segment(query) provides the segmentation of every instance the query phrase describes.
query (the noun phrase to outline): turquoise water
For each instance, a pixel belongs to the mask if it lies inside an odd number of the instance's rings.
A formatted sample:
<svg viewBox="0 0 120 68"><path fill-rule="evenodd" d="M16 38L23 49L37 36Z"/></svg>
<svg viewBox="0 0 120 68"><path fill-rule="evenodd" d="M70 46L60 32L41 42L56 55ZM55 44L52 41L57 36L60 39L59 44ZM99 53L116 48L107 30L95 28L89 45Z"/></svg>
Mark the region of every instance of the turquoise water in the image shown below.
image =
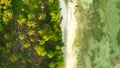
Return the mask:
<svg viewBox="0 0 120 68"><path fill-rule="evenodd" d="M63 40L67 40L66 41L70 40L74 43L69 42L65 42L65 55L66 57L64 58L71 61L65 61L66 65L66 68L120 68L120 1L118 0L72 0L70 1L68 0L68 3L68 5L71 5L74 10L71 10L71 12L75 13L71 16L70 16L69 11L66 12L68 13L67 15L68 17L66 18L68 21L66 21L67 23L65 27L64 25L65 30L63 30L64 34L64 37L68 38ZM71 24L75 26L73 26L69 27L69 29L67 28L69 25L69 23L73 23ZM69 53L73 56L71 57L66 55ZM69 20L73 19L74 19L74 21L70 22ZM69 30L72 29L75 28L74 30L75 31ZM71 4L69 4L69 3L73 3ZM68 10L68 7L66 9ZM71 36L72 38L72 39L70 38ZM70 19L68 18L72 18ZM74 32L76 33L72 33ZM75 34L75 36L73 35ZM67 52L68 51L70 52ZM71 63L73 64L70 64Z"/></svg>

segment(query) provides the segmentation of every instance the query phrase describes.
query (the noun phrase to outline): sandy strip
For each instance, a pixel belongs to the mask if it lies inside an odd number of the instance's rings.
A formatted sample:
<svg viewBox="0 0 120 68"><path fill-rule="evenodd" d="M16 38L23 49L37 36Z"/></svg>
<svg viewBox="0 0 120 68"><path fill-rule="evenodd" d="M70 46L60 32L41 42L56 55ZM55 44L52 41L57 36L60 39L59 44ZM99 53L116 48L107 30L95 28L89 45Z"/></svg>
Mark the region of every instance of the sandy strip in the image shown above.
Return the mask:
<svg viewBox="0 0 120 68"><path fill-rule="evenodd" d="M75 4L73 2L69 2L68 5L68 17L67 21L68 19L67 24L68 22L67 27L67 33L68 31L67 36L67 40L66 53L66 59L65 64L66 62L65 68L76 68L76 61L77 53L76 55L75 51L73 47L73 44L75 37L76 26L77 22L76 22L74 13L75 11Z"/></svg>

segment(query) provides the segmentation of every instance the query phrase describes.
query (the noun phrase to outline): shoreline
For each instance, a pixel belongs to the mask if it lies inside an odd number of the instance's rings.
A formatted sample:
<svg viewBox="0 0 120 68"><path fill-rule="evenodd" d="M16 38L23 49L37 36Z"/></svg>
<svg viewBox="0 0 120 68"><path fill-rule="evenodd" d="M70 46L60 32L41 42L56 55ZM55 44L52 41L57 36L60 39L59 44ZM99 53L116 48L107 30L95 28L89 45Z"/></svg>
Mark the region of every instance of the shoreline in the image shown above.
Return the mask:
<svg viewBox="0 0 120 68"><path fill-rule="evenodd" d="M62 38L65 45L63 48L64 55L65 55L64 59L65 63L65 68L76 68L77 60L77 55L74 48L72 47L75 45L73 45L76 33L75 30L76 32L77 26L77 22L76 22L74 13L75 11L75 3L71 2L68 2L67 6L66 4L65 6L65 1L63 0L59 0L60 4L60 8L62 9L61 12L61 16L63 16L63 19L60 25L61 25L62 33Z"/></svg>
<svg viewBox="0 0 120 68"><path fill-rule="evenodd" d="M67 24L68 22L67 27L67 41L66 45L67 43L66 48L66 62L65 60L66 63L65 68L76 68L77 61L76 63L77 59L77 55L74 48L73 49L74 43L73 45L75 38L76 34L75 30L76 32L77 24L76 26L77 23L75 19L75 14L74 16L75 8L75 3L71 2L68 2L68 17L67 21L68 19Z"/></svg>

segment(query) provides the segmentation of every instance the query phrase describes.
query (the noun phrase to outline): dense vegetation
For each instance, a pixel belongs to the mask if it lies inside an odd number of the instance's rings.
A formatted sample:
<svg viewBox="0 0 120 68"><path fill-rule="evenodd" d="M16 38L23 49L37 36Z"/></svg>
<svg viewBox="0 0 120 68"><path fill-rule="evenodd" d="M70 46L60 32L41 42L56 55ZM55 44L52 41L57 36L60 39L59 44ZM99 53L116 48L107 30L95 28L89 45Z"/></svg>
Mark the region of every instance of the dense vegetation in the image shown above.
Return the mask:
<svg viewBox="0 0 120 68"><path fill-rule="evenodd" d="M61 37L61 32L59 24L60 24L60 15L59 4L57 0L0 0L0 68L63 68L64 64L63 62L63 58L61 48L63 45Z"/></svg>

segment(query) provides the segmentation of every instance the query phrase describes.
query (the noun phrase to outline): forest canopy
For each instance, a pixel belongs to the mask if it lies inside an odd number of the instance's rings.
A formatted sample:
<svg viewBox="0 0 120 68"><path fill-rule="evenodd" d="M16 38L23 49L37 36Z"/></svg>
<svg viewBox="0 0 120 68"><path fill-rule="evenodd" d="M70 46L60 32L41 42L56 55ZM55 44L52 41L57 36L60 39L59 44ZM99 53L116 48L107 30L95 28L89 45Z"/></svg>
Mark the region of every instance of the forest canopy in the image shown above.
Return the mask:
<svg viewBox="0 0 120 68"><path fill-rule="evenodd" d="M62 37L60 26L60 12L58 0L0 0L0 68L63 68L64 65L63 60L63 54L61 48L63 45L61 37Z"/></svg>

